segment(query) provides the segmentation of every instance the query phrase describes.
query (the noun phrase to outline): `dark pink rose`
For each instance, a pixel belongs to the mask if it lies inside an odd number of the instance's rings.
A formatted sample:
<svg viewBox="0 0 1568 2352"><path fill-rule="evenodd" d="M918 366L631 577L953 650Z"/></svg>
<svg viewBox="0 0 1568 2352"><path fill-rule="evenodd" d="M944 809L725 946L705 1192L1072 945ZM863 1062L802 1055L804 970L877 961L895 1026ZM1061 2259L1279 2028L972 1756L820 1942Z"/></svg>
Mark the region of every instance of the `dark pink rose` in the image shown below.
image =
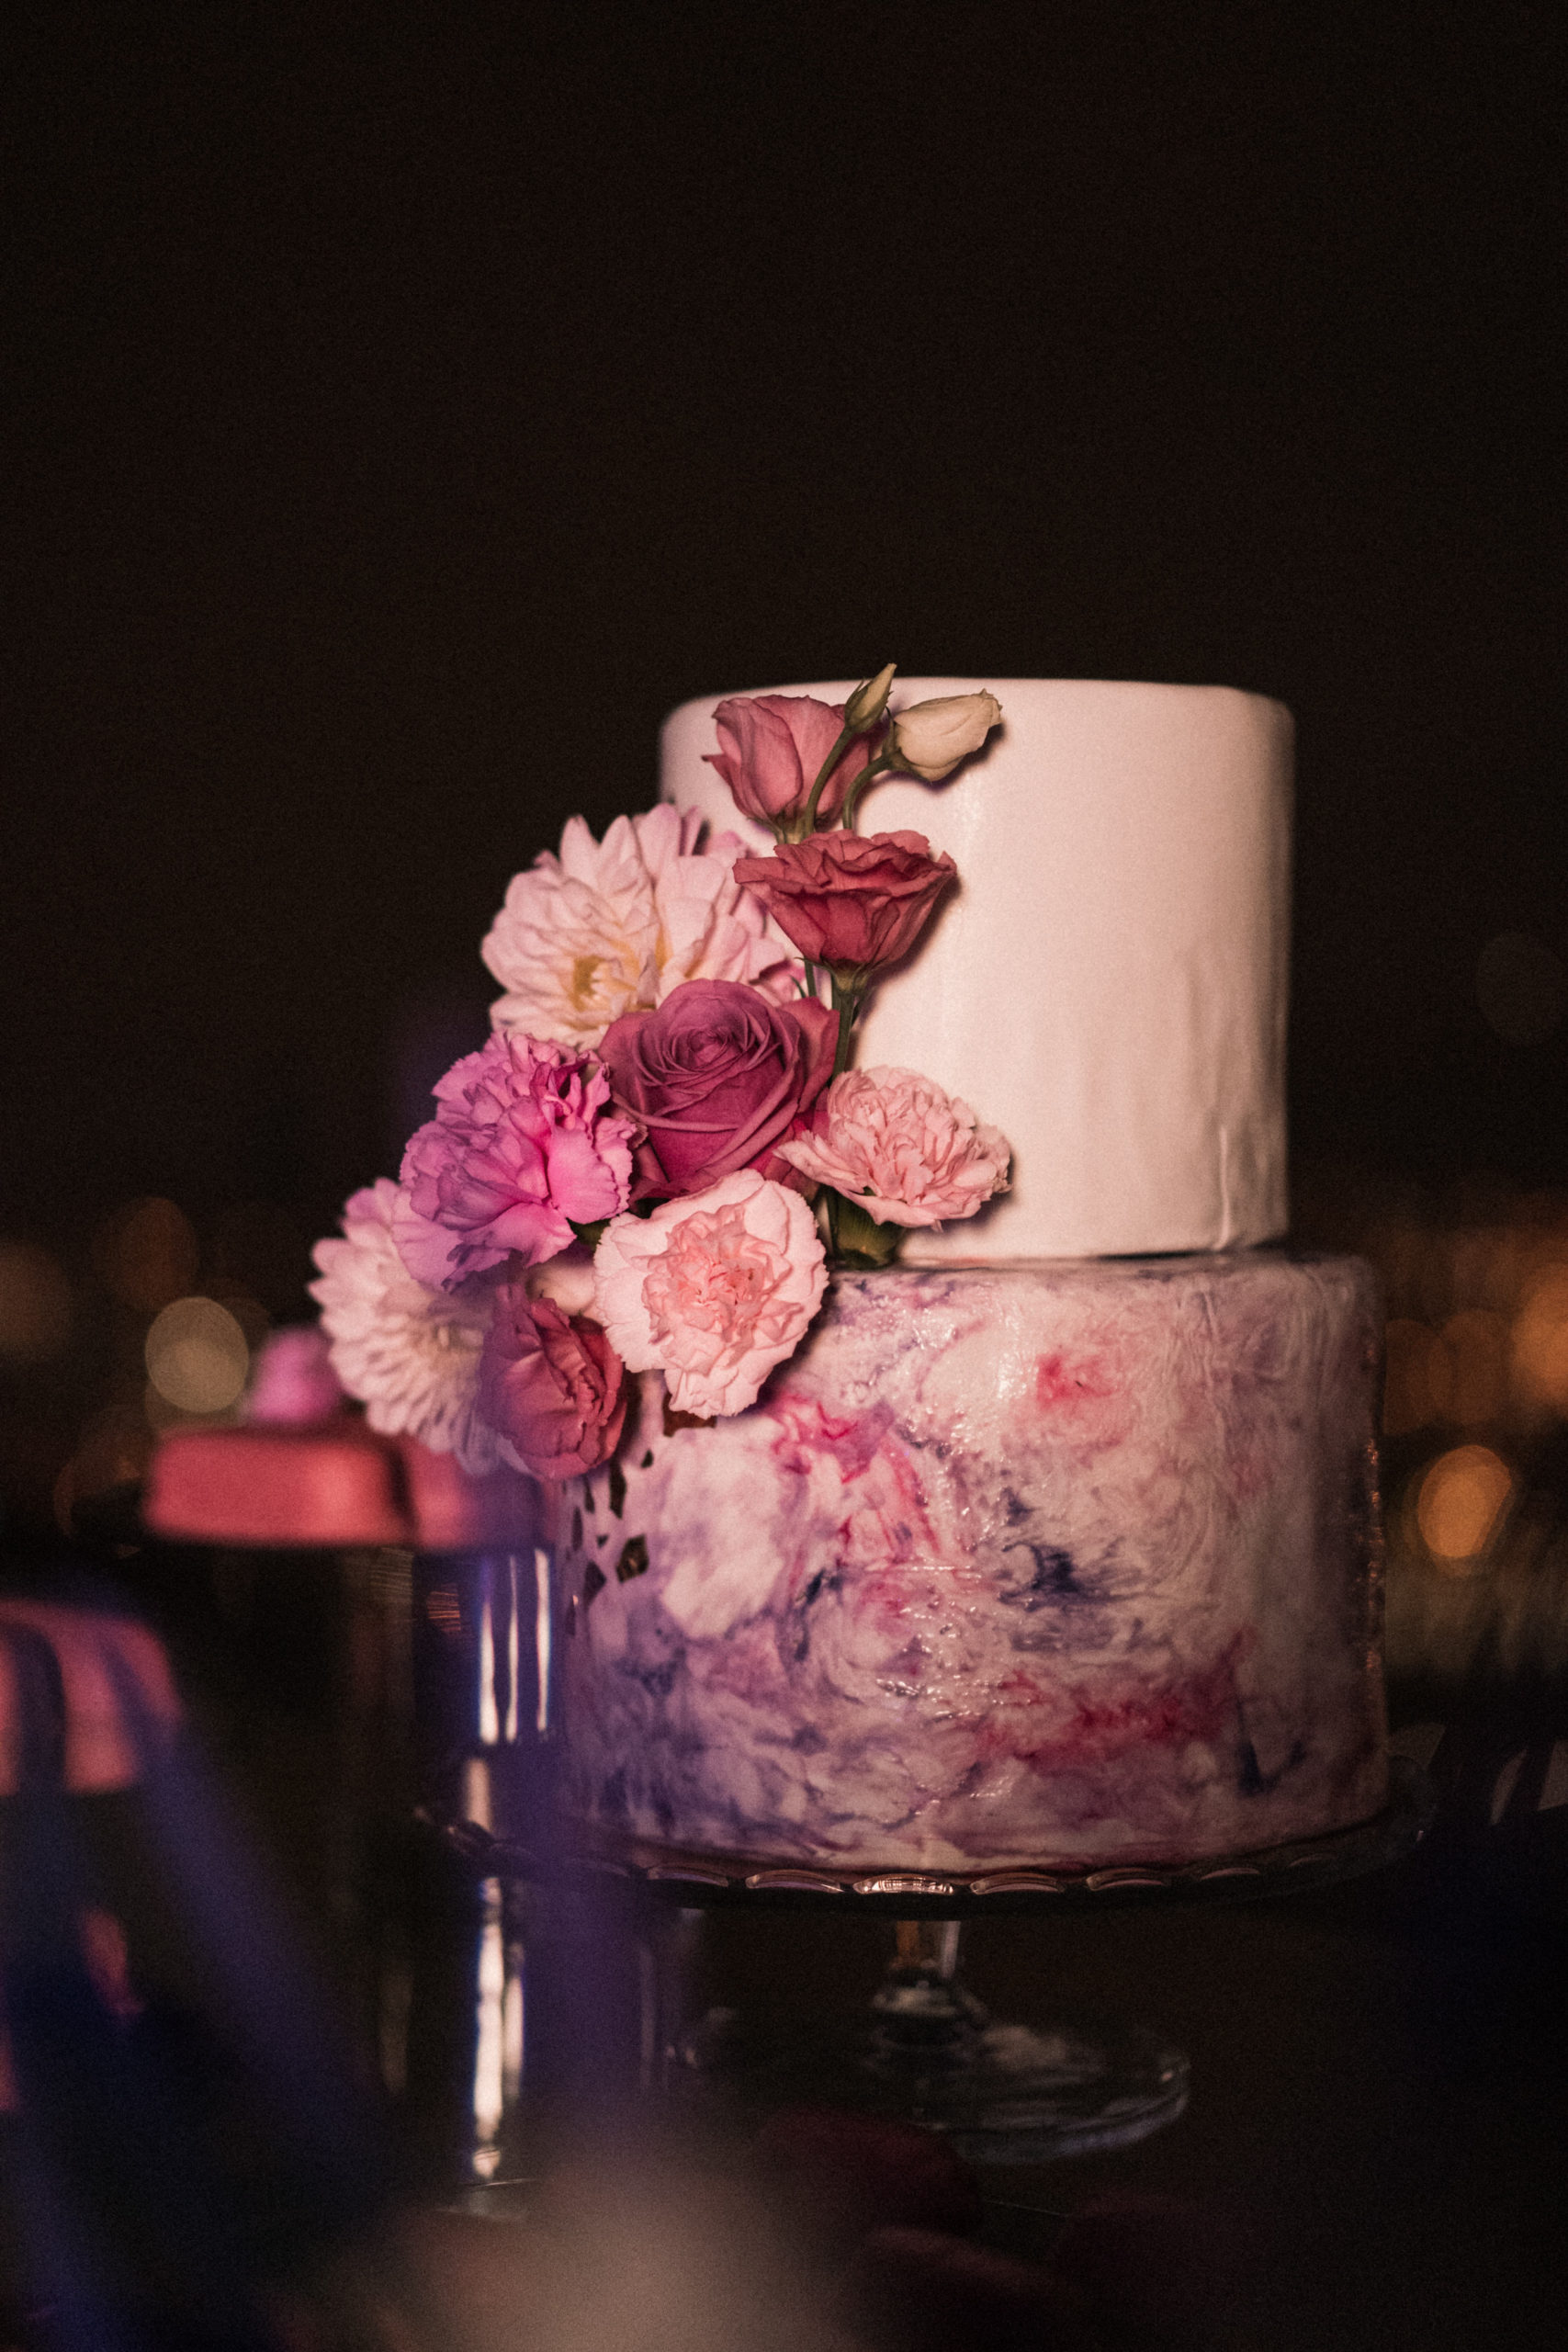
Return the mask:
<svg viewBox="0 0 1568 2352"><path fill-rule="evenodd" d="M612 1024L599 1047L615 1101L647 1130L634 1154L634 1195L639 1198L682 1196L701 1191L731 1171L752 1166L773 1180L800 1183L795 1172L775 1159L777 1146L798 1129L831 1076L838 1017L814 998L780 1006L749 987L724 981L694 980L677 987L657 1011L628 1013Z"/></svg>
<svg viewBox="0 0 1568 2352"><path fill-rule="evenodd" d="M606 1075L592 1059L560 1045L495 1034L480 1050L461 1059L436 1083L437 1116L415 1132L406 1148L400 1177L409 1199L393 1229L398 1250L415 1279L433 1288L451 1288L516 1253L531 1265L556 1256L573 1242L573 1227L612 1216L626 1205L633 1127L612 1111Z"/></svg>
<svg viewBox="0 0 1568 2352"><path fill-rule="evenodd" d="M797 843L782 843L770 856L738 859L733 870L736 880L758 894L780 927L808 960L827 965L842 982L860 982L870 970L898 961L922 932L939 896L957 873L953 861L944 853L933 858L928 840L915 832L901 831L863 837L841 831L813 835Z"/></svg>
<svg viewBox="0 0 1568 2352"><path fill-rule="evenodd" d="M843 729L844 706L829 706L810 696L765 695L725 698L714 712L721 750L705 757L722 776L741 813L777 829L802 818L815 780ZM824 786L818 807L818 820L826 825L838 814L848 787L865 767L884 731L877 728L852 741Z"/></svg>
<svg viewBox="0 0 1568 2352"><path fill-rule="evenodd" d="M584 1317L569 1317L552 1299L528 1297L521 1284L511 1284L498 1293L494 1317L484 1344L479 1374L479 1410L502 1441L502 1452L519 1467L538 1478L559 1480L591 1471L608 1459L620 1439L627 1408L623 1363L598 1324Z"/></svg>

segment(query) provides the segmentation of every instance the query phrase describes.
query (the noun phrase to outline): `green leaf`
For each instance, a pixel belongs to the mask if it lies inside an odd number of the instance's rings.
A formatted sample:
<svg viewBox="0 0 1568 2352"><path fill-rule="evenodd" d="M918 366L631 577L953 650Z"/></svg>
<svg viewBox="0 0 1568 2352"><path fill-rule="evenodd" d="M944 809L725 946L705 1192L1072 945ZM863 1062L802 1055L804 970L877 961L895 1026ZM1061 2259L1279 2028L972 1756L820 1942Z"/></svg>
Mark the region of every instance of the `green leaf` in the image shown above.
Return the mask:
<svg viewBox="0 0 1568 2352"><path fill-rule="evenodd" d="M892 1263L903 1241L905 1230L900 1225L877 1223L852 1197L835 1193L829 1198L829 1218L833 1239L833 1256L837 1263L857 1271L875 1270Z"/></svg>

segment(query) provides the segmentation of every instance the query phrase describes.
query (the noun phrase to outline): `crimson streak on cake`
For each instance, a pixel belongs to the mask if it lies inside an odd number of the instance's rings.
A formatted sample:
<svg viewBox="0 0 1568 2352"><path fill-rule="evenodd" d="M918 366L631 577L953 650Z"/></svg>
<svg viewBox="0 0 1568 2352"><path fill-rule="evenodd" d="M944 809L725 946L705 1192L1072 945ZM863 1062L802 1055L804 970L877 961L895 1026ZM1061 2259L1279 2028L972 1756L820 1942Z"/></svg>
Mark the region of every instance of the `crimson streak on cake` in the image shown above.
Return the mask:
<svg viewBox="0 0 1568 2352"><path fill-rule="evenodd" d="M758 1859L952 1869L1023 1862L1178 1861L1264 1846L1364 1819L1385 1801L1372 1398L1379 1322L1370 1274L1357 1263L1264 1253L1147 1261L1040 1263L840 1275L811 1338L748 1412L709 1427L666 1430L659 1383L649 1379L618 1464L567 1488L560 1515L570 1803L599 1831Z"/></svg>

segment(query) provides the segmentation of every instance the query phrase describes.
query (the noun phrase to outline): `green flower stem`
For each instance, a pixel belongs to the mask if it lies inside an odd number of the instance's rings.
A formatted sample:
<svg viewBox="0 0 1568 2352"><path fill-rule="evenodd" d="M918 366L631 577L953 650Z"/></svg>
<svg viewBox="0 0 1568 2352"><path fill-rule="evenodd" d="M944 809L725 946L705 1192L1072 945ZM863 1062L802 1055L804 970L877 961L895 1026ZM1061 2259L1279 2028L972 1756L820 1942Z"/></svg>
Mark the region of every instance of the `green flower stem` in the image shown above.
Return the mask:
<svg viewBox="0 0 1568 2352"><path fill-rule="evenodd" d="M897 760L886 752L867 763L847 793L838 820L845 831L852 830L854 818L860 799L867 786L878 777L897 766Z"/></svg>
<svg viewBox="0 0 1568 2352"><path fill-rule="evenodd" d="M856 730L844 727L818 775L810 793L803 819L800 838L807 836L816 829L817 812L821 794L835 767L855 738Z"/></svg>
<svg viewBox="0 0 1568 2352"><path fill-rule="evenodd" d="M835 1078L848 1069L852 1050L852 1032L866 989L866 982L842 984L836 973L829 972L832 1009L839 1013L839 1032L832 1076Z"/></svg>

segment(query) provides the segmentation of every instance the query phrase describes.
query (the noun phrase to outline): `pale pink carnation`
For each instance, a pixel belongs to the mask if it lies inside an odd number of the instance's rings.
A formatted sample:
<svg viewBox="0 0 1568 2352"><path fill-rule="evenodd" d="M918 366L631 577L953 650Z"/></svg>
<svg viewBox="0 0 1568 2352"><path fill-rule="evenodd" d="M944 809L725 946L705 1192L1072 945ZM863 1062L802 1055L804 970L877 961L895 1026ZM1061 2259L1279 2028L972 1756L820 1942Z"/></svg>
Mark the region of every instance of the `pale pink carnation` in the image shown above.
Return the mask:
<svg viewBox="0 0 1568 2352"><path fill-rule="evenodd" d="M627 1204L635 1123L610 1110L608 1077L592 1062L557 1045L496 1035L478 1052L460 1059L436 1085L437 1114L409 1141L400 1174L408 1197L397 1224L397 1240L410 1272L428 1286L450 1287L517 1254L526 1266L551 1258L573 1244L573 1226L592 1224L615 1215Z"/></svg>
<svg viewBox="0 0 1568 2352"><path fill-rule="evenodd" d="M729 1174L701 1194L669 1202L647 1218L617 1217L602 1237L595 1258L597 1318L629 1370L663 1372L673 1408L706 1418L737 1414L751 1405L772 1369L793 1352L820 1306L826 1282L824 1254L811 1211L799 1194L748 1168Z"/></svg>
<svg viewBox="0 0 1568 2352"><path fill-rule="evenodd" d="M491 1009L495 1028L583 1048L596 1046L612 1022L629 1011L654 1009L681 982L700 978L756 984L779 1000L792 992L795 966L789 945L770 924L761 904L735 883L730 869L745 845L733 833L719 834L699 854L701 812L661 805L640 816L617 818L598 844L581 816L568 820L558 856L543 852L529 870L515 876L480 952L506 992Z"/></svg>
<svg viewBox="0 0 1568 2352"><path fill-rule="evenodd" d="M928 1079L908 1069L885 1067L844 1072L832 1082L813 1130L779 1146L780 1156L807 1177L849 1196L876 1223L931 1227L946 1219L969 1217L1009 1182L1010 1145L998 1130L980 1124L971 1107Z"/></svg>
<svg viewBox="0 0 1568 2352"><path fill-rule="evenodd" d="M332 1368L346 1392L365 1404L368 1426L388 1435L409 1435L434 1452L454 1453L464 1469L479 1476L494 1468L499 1457L496 1438L477 1409L481 1350L495 1309L491 1289L481 1279L456 1293L426 1287L408 1272L393 1235L403 1199L400 1187L383 1178L350 1198L344 1214L344 1238L319 1241L313 1253L321 1278L310 1285L329 1342Z"/></svg>

